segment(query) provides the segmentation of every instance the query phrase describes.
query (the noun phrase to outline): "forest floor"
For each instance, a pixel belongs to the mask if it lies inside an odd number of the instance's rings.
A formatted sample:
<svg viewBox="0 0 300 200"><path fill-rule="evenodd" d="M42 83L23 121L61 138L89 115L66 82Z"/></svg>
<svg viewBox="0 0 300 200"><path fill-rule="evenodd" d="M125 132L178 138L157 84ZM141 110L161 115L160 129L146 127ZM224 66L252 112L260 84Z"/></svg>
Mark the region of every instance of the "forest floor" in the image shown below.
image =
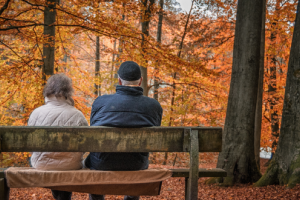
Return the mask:
<svg viewBox="0 0 300 200"><path fill-rule="evenodd" d="M242 200L250 200L254 199L263 200L277 199L288 200L293 200L300 199L300 185L298 185L292 189L288 189L284 186L270 186L257 188L252 186L251 184L239 184L232 187L221 187L216 184L208 186L203 183L208 178L199 178L199 199L204 200L223 200L227 199ZM184 178L170 178L163 182L160 196L144 196L139 199L144 200L184 200ZM28 188L16 189L12 188L11 191L10 200L53 200L50 189L38 188ZM201 162L200 167L203 168L216 168L216 158L207 161ZM88 200L88 195L83 193L73 193L72 200ZM124 196L115 196L107 195L105 199L108 200L122 200ZM151 164L149 168L159 168L163 167L168 168L173 168L173 165L155 165ZM261 172L264 173L267 167L264 166L268 160L264 159L261 159Z"/></svg>

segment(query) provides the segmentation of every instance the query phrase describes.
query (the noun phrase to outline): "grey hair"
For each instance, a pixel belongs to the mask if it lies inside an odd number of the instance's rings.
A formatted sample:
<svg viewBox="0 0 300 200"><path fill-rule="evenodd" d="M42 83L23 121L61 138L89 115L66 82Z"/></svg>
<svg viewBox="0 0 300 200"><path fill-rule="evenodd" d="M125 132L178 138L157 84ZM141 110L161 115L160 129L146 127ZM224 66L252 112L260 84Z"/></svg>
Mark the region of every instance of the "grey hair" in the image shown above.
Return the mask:
<svg viewBox="0 0 300 200"><path fill-rule="evenodd" d="M133 81L128 81L124 80L119 77L122 83L122 85L126 86L127 85L138 85L140 83L140 79Z"/></svg>
<svg viewBox="0 0 300 200"><path fill-rule="evenodd" d="M71 78L70 78L64 74L60 73L62 74L56 74L51 76L48 80L44 88L43 93L44 97L49 97L50 95L54 95L57 97L65 97L66 99L70 99L72 102L72 96L74 92L72 85L72 81Z"/></svg>

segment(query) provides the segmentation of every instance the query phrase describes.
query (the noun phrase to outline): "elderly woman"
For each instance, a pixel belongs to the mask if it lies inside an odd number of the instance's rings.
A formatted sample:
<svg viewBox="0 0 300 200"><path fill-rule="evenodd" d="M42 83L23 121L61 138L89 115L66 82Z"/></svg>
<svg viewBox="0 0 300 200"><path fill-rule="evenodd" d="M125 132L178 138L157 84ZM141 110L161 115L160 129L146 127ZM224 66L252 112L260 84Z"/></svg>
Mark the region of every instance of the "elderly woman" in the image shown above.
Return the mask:
<svg viewBox="0 0 300 200"><path fill-rule="evenodd" d="M28 126L88 126L88 123L82 113L74 107L74 101L72 98L73 91L72 82L70 78L63 74L55 74L49 78L44 88L43 94L45 98L45 105L37 108L32 112L28 121ZM33 152L31 159L31 164L34 168L44 170L77 170L83 168L81 163L83 154L82 152ZM52 192L55 199L60 200L64 199L65 200L71 199L72 193L68 192L60 191L53 191Z"/></svg>

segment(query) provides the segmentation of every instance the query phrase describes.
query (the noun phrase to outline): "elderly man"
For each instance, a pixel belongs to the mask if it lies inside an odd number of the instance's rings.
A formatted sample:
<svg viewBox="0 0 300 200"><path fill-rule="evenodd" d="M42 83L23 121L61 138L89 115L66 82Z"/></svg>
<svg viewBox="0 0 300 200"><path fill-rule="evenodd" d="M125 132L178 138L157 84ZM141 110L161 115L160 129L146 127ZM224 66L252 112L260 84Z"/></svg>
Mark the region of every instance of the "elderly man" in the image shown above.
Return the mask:
<svg viewBox="0 0 300 200"><path fill-rule="evenodd" d="M143 127L160 126L162 117L162 109L159 103L154 99L144 96L143 95L143 90L140 86L142 81L141 72L139 65L132 61L127 61L122 63L118 71L119 79L119 84L116 88L116 93L112 95L106 95L100 96L93 102L90 122L91 126L100 126L121 127L132 128ZM99 170L122 171L140 170L147 169L149 164L148 159L149 153L101 153L91 152L87 158L85 163L90 169ZM90 200L104 200L104 195L96 195L90 194ZM138 200L140 197L132 196L125 196L124 200Z"/></svg>

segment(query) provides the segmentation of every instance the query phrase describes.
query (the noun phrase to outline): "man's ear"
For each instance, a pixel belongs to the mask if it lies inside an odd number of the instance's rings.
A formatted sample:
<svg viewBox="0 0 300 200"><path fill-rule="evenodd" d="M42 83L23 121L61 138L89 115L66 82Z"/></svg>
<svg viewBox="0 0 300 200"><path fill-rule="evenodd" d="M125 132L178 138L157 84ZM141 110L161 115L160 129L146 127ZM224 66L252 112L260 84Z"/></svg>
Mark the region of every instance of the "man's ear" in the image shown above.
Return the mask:
<svg viewBox="0 0 300 200"><path fill-rule="evenodd" d="M138 85L139 86L141 86L143 78L142 76Z"/></svg>
<svg viewBox="0 0 300 200"><path fill-rule="evenodd" d="M121 79L119 77L118 79L119 85L122 85Z"/></svg>

